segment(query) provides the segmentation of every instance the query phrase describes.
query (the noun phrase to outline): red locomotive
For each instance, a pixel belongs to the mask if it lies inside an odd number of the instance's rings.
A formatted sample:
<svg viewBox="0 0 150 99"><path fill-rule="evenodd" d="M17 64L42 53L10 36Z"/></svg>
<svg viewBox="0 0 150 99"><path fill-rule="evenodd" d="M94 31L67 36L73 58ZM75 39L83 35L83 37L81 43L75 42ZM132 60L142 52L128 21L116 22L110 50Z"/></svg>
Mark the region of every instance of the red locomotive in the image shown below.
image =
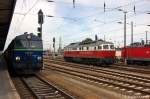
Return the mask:
<svg viewBox="0 0 150 99"><path fill-rule="evenodd" d="M115 50L114 45L113 43L102 40L96 40L94 41L88 38L87 39L81 42L73 43L72 43L64 48L64 59L67 61L82 63L91 64L100 65L105 64L109 65L114 63L115 61Z"/></svg>
<svg viewBox="0 0 150 99"><path fill-rule="evenodd" d="M150 45L145 45L141 43L135 43L129 46L127 46L127 47L122 49L122 58L125 59L126 58L127 65L128 64L146 64L144 65L150 64Z"/></svg>

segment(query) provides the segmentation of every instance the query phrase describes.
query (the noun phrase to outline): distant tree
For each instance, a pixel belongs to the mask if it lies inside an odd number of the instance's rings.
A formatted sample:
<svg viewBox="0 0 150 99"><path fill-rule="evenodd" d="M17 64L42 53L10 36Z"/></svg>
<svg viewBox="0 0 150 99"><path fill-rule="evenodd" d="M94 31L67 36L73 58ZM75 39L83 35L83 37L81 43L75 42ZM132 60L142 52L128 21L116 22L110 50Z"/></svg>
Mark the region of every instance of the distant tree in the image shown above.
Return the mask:
<svg viewBox="0 0 150 99"><path fill-rule="evenodd" d="M92 42L93 40L91 38L87 38L80 43L82 44L87 44Z"/></svg>

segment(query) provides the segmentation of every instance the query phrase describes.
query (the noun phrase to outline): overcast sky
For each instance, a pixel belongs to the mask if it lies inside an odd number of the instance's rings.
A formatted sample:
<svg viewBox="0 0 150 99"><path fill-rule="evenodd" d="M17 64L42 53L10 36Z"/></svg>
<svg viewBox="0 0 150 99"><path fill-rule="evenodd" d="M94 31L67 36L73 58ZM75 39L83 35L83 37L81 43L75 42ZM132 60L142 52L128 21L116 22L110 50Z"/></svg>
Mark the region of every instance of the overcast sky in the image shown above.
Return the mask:
<svg viewBox="0 0 150 99"><path fill-rule="evenodd" d="M149 31L148 38L149 40L150 38L150 27L146 26L150 23L150 14L146 14L150 11L150 0L75 0L75 9L73 6L73 0L52 0L55 2L49 2L46 0L17 0L16 8L15 9L14 14L9 32L7 39L5 49L7 46L15 36L22 34L26 32L37 34L37 29L38 25L37 16L39 9L42 9L45 15L43 27L43 34L44 48L46 49L51 47L52 49L52 38L56 36L56 45L58 48L59 38L60 36L62 39L62 45L64 46L70 43L75 42L81 41L86 38L89 37L93 39L94 39L95 35L96 34L97 34L99 38L103 39L105 35L105 40L114 42L116 46L123 46L123 24L119 24L118 22L123 22L124 18L124 13L120 11L117 10L119 9L123 9L121 10L127 11L127 44L129 44L131 36L130 37L131 32L131 28L130 23L132 20L134 23L134 41L139 41L142 39L146 40L145 39L145 31ZM104 1L106 6L104 13ZM47 17L47 15L50 15L55 17ZM134 5L135 7L135 12L134 9Z"/></svg>

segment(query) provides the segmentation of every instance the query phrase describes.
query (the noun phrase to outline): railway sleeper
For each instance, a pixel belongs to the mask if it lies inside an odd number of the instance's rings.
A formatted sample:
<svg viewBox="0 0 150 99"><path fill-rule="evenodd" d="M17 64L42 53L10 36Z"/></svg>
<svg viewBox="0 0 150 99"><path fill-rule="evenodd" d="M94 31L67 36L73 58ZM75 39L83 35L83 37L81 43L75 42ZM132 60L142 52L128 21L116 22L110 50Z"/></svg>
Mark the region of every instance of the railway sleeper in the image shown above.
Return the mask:
<svg viewBox="0 0 150 99"><path fill-rule="evenodd" d="M48 94L55 95L60 93L56 93L56 90L55 92L47 91L43 91L43 90L40 92L34 92L37 94Z"/></svg>
<svg viewBox="0 0 150 99"><path fill-rule="evenodd" d="M43 94L38 96L39 98L40 99L50 98L55 99L60 99L62 96L60 94L56 95L51 95Z"/></svg>
<svg viewBox="0 0 150 99"><path fill-rule="evenodd" d="M47 92L45 91L50 92L54 92L54 90L48 89L32 89L36 91L36 92L40 92L44 91Z"/></svg>

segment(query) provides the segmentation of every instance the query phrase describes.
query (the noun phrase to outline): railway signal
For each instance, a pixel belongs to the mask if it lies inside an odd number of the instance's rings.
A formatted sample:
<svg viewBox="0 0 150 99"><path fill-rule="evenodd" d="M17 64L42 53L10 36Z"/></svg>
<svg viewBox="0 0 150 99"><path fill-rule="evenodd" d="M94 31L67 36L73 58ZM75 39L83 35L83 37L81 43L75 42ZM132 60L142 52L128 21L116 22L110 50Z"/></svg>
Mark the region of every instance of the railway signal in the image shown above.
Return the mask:
<svg viewBox="0 0 150 99"><path fill-rule="evenodd" d="M42 38L42 25L44 22L43 13L41 9L40 9L38 13L38 25L39 23L40 27L38 27L38 33L39 31L38 36Z"/></svg>
<svg viewBox="0 0 150 99"><path fill-rule="evenodd" d="M53 42L54 54L55 52L55 37L53 37Z"/></svg>

